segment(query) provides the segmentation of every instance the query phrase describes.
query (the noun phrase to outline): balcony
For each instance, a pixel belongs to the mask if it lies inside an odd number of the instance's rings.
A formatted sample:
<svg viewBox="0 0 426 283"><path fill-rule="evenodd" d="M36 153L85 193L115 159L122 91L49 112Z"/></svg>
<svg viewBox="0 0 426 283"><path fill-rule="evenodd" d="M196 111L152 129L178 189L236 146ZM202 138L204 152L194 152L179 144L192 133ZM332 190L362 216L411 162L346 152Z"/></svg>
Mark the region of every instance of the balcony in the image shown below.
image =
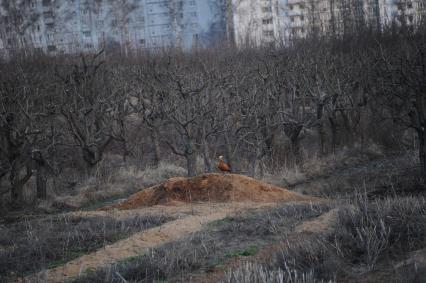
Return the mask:
<svg viewBox="0 0 426 283"><path fill-rule="evenodd" d="M272 30L263 30L262 34L264 35L262 36L269 37L274 37L274 31Z"/></svg>
<svg viewBox="0 0 426 283"><path fill-rule="evenodd" d="M261 9L262 13L267 14L272 14L272 7L270 6L265 6L261 7Z"/></svg>
<svg viewBox="0 0 426 283"><path fill-rule="evenodd" d="M303 6L306 2L306 0L288 0L287 6L288 5L294 4L298 5L296 4L302 4Z"/></svg>
<svg viewBox="0 0 426 283"><path fill-rule="evenodd" d="M265 25L272 25L273 23L273 18L271 17L269 18L263 18L262 20L262 24Z"/></svg>

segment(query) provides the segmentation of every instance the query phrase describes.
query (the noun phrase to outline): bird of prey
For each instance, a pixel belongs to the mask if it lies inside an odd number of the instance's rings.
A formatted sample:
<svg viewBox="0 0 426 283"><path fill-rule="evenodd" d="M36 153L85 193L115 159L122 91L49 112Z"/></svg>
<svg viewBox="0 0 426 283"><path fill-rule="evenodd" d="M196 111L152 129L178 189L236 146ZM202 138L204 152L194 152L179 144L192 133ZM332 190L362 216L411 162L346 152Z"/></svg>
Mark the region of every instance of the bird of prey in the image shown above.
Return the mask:
<svg viewBox="0 0 426 283"><path fill-rule="evenodd" d="M231 172L231 168L229 164L228 164L223 160L223 156L219 156L219 161L217 165L217 168L221 171L225 173L226 172Z"/></svg>

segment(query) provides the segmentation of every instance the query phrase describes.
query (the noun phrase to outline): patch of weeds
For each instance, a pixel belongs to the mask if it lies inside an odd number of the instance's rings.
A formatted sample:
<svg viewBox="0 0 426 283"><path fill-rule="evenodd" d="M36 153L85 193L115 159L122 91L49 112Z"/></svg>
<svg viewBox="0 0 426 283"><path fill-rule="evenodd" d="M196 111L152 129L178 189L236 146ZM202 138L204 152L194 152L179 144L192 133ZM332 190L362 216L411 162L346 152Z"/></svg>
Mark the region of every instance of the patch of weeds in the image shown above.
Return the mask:
<svg viewBox="0 0 426 283"><path fill-rule="evenodd" d="M316 279L315 273L312 271L304 273L301 273L296 270L292 270L288 268L284 270L280 269L271 269L267 267L260 264L246 262L237 268L226 273L226 278L224 283L289 283L331 283L336 282L331 280L329 281L325 281Z"/></svg>
<svg viewBox="0 0 426 283"><path fill-rule="evenodd" d="M168 221L172 220L172 218L159 215L139 216L118 220L108 217L89 217L87 218L62 215L37 220L25 221L4 226L0 235L0 247L6 247L0 250L0 281L6 280L12 274L16 276L24 276L43 269L55 267L63 264L82 255L96 250L106 245L127 237L134 233L160 225Z"/></svg>
<svg viewBox="0 0 426 283"><path fill-rule="evenodd" d="M226 254L226 257L242 257L251 256L255 255L258 251L258 247L253 245L251 245L251 246L243 250L234 251L234 252Z"/></svg>
<svg viewBox="0 0 426 283"><path fill-rule="evenodd" d="M205 272L211 272L215 270L224 270L226 266L222 261L218 261L214 262L208 266L207 266L205 270L207 271Z"/></svg>
<svg viewBox="0 0 426 283"><path fill-rule="evenodd" d="M123 261L109 268L98 269L94 274L85 275L73 282L88 282L92 283L103 282L119 282L115 275L116 271L129 282L150 282L162 280L170 282L187 282L191 279L190 274L206 272L224 266L229 257L238 256L248 256L255 255L260 247L284 239L300 221L315 217L331 209L333 205L326 205L303 203L305 204L287 204L277 208L252 211L247 213L217 221L206 226L204 230L192 234L181 240L163 245L153 249L145 255L131 261ZM231 253L228 251L236 251Z"/></svg>
<svg viewBox="0 0 426 283"><path fill-rule="evenodd" d="M358 195L351 208L344 208L340 211L335 233L327 237L313 234L309 234L287 242L283 248L271 255L271 263L267 266L252 266L248 268L242 267L230 271L227 282L293 282L291 273L302 275L309 275L309 280L302 282L320 282L358 280L371 275L374 281L374 274L377 270L377 266L384 267L389 260L400 261L408 252L423 249L426 245L426 203L425 198L400 197L371 201L364 195ZM420 268L402 275L403 282L417 282L418 274L422 272ZM272 276L270 281L257 281L261 272L266 279ZM393 273L389 273L384 281L391 281L395 279ZM282 273L283 278L278 281L275 276ZM239 280L242 278L250 278L249 281ZM405 272L403 269L398 272Z"/></svg>
<svg viewBox="0 0 426 283"><path fill-rule="evenodd" d="M226 218L215 220L207 224L207 225L211 227L215 226L222 225L229 223L232 221L230 218L226 217Z"/></svg>

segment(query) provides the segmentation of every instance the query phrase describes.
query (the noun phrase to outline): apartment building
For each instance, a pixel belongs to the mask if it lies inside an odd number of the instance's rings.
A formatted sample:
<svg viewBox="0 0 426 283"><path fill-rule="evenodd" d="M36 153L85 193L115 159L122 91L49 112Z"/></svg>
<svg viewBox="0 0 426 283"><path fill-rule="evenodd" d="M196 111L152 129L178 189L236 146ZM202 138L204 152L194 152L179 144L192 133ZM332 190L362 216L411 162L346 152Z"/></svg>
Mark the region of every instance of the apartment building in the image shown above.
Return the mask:
<svg viewBox="0 0 426 283"><path fill-rule="evenodd" d="M353 32L367 26L380 30L393 23L400 24L405 24L412 27L418 26L420 22L425 20L425 0L288 0L287 5L287 13L288 19L285 33L288 38L295 37L305 37L309 34L322 35L338 35Z"/></svg>
<svg viewBox="0 0 426 283"><path fill-rule="evenodd" d="M386 5L383 6L382 11L383 19L386 24L393 22L410 26L418 26L422 22L426 20L426 0L387 0Z"/></svg>
<svg viewBox="0 0 426 283"><path fill-rule="evenodd" d="M224 0L215 1L209 0L44 0L0 0L0 52L5 54L13 50L40 49L51 54L86 52L93 52L103 48L107 50L120 48L124 52L141 49L152 49L173 46L187 48L197 45L205 46L223 38L225 31L223 11Z"/></svg>
<svg viewBox="0 0 426 283"><path fill-rule="evenodd" d="M235 41L237 46L250 45L256 46L273 44L283 38L285 15L286 0L234 0L233 3Z"/></svg>
<svg viewBox="0 0 426 283"><path fill-rule="evenodd" d="M187 49L196 46L211 46L224 39L231 40L238 46L254 46L286 44L294 38L303 38L309 34L322 35L339 35L358 30L367 25L380 29L392 23L414 27L426 19L426 0L12 0L0 0L0 57L16 50L42 50L50 54L94 52L102 48L106 50L120 50L127 52L142 49L153 49L167 47L182 47Z"/></svg>

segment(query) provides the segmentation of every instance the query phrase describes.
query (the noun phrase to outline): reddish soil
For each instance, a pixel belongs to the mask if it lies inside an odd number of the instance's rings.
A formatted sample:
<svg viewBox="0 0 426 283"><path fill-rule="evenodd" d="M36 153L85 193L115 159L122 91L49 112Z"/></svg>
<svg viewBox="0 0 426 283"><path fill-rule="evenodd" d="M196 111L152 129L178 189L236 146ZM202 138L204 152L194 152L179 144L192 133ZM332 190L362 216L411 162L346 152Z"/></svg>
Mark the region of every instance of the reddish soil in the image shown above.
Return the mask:
<svg viewBox="0 0 426 283"><path fill-rule="evenodd" d="M132 195L126 201L101 208L101 210L119 209L123 210L134 209L145 206L164 205L172 205L180 203L201 202L245 202L249 201L256 202L270 202L307 201L320 200L312 197L307 196L265 183L246 176L234 174L223 174L211 173L189 178L179 177L170 179L163 183L143 190Z"/></svg>

